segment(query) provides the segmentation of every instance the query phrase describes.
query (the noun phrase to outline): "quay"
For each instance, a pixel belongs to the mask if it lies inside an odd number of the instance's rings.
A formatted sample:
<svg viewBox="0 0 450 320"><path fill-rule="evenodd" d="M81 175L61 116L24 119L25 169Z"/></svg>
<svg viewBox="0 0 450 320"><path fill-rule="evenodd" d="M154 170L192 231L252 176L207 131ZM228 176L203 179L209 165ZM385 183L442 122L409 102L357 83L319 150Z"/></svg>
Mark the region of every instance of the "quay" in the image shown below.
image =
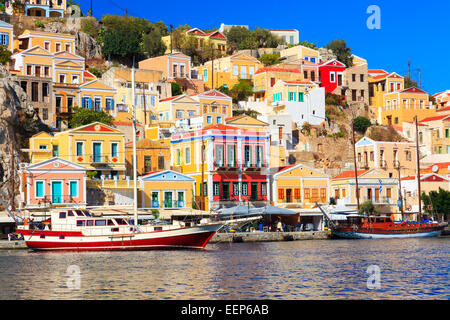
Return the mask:
<svg viewBox="0 0 450 320"><path fill-rule="evenodd" d="M210 239L209 243L250 242L262 242L285 241L308 240L324 240L329 238L329 231L305 231L303 232L252 232L230 233L217 233Z"/></svg>

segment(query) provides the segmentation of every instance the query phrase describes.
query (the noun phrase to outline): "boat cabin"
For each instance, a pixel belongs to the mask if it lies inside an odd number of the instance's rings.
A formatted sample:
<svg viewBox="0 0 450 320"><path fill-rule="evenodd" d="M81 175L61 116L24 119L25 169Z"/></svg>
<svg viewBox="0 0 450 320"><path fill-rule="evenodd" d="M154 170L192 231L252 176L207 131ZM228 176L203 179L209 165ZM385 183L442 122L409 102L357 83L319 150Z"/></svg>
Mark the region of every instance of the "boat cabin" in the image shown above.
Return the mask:
<svg viewBox="0 0 450 320"><path fill-rule="evenodd" d="M76 209L70 209L54 210L51 214L51 231L81 231L86 232L89 228L96 234L95 230L106 232L105 228L110 229L109 232L128 232L133 229L132 224L123 218L111 217L94 217L88 210Z"/></svg>

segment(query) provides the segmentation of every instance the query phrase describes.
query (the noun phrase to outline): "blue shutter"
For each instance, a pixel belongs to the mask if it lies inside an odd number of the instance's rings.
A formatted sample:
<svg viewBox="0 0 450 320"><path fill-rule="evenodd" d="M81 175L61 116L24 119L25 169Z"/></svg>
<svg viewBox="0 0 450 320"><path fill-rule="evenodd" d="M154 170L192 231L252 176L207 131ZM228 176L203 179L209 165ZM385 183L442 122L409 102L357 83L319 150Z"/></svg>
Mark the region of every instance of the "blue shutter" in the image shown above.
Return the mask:
<svg viewBox="0 0 450 320"><path fill-rule="evenodd" d="M71 181L70 184L70 196L72 197L76 197L78 193L78 182L74 181Z"/></svg>
<svg viewBox="0 0 450 320"><path fill-rule="evenodd" d="M90 99L88 101L88 108L91 109L92 109L92 98L90 97L86 99Z"/></svg>
<svg viewBox="0 0 450 320"><path fill-rule="evenodd" d="M5 37L5 45L8 46L9 44L9 34L6 34Z"/></svg>
<svg viewBox="0 0 450 320"><path fill-rule="evenodd" d="M43 182L41 181L37 182L36 183L36 197L43 197Z"/></svg>

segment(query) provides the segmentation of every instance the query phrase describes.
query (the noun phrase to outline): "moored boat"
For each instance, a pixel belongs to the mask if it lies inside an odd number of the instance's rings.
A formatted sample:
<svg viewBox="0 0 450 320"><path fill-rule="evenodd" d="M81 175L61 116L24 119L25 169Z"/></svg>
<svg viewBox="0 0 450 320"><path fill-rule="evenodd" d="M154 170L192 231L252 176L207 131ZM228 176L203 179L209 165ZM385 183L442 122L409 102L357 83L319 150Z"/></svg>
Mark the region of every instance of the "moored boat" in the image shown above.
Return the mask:
<svg viewBox="0 0 450 320"><path fill-rule="evenodd" d="M447 225L447 223L440 223L433 221L395 221L389 216L371 216L356 215L347 217L347 221L338 223L331 227L332 235L339 238L354 239L370 239L403 238L434 237L438 237Z"/></svg>
<svg viewBox="0 0 450 320"><path fill-rule="evenodd" d="M18 226L17 232L22 234L28 247L34 250L90 251L113 250L139 250L162 249L203 249L211 238L224 224L223 222L203 222L199 223L175 221L171 224L151 224L135 227L133 223L123 218L116 218L101 216L93 216L88 210L74 209L61 209L51 211L51 218L45 223L43 228L32 228L30 224Z"/></svg>

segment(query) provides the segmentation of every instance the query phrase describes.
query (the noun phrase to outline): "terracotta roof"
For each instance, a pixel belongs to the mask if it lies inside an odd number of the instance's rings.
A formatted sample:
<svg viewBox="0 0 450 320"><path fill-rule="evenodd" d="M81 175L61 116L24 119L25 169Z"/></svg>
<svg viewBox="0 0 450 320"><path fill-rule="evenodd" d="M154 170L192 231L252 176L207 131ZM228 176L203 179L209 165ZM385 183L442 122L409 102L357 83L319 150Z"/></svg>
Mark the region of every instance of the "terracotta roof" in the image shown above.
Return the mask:
<svg viewBox="0 0 450 320"><path fill-rule="evenodd" d="M416 87L412 87L410 88L404 89L401 91L400 92L418 93L422 93L427 94L427 92L423 91L423 90Z"/></svg>
<svg viewBox="0 0 450 320"><path fill-rule="evenodd" d="M449 167L450 166L450 162L442 162L440 163L436 163L428 167L427 170L432 170L432 167L436 165L437 165L439 169L444 169Z"/></svg>
<svg viewBox="0 0 450 320"><path fill-rule="evenodd" d="M86 77L90 77L95 78L97 77L88 71L86 69L83 74L85 78Z"/></svg>
<svg viewBox="0 0 450 320"><path fill-rule="evenodd" d="M450 106L448 107L442 108L437 110L437 112L446 111L450 111Z"/></svg>
<svg viewBox="0 0 450 320"><path fill-rule="evenodd" d="M142 176L143 177L144 177L157 173L161 171L153 171L151 172L150 172Z"/></svg>
<svg viewBox="0 0 450 320"><path fill-rule="evenodd" d="M386 70L378 69L370 69L369 68L368 73L383 73L387 74L389 72L384 71Z"/></svg>
<svg viewBox="0 0 450 320"><path fill-rule="evenodd" d="M450 117L450 115L441 115L439 116L429 117L422 120L419 122L427 122L441 120L447 118L445 117Z"/></svg>
<svg viewBox="0 0 450 320"><path fill-rule="evenodd" d="M260 68L262 69L257 69L259 70L254 73L257 74L270 71L277 72L288 72L297 73L301 73L300 70L296 69L292 69L278 68Z"/></svg>
<svg viewBox="0 0 450 320"><path fill-rule="evenodd" d="M181 96L182 95L179 95L175 96L167 98L160 100L160 102L169 101Z"/></svg>
<svg viewBox="0 0 450 320"><path fill-rule="evenodd" d="M350 171L347 171L343 172L337 176L332 179L335 179L352 178L356 177L355 176L355 174L354 170ZM369 171L369 169L365 170L361 170L357 171L357 173L358 177L363 174Z"/></svg>
<svg viewBox="0 0 450 320"><path fill-rule="evenodd" d="M416 176L407 176L409 177L405 177L401 178L402 181L413 180L417 179L416 178Z"/></svg>
<svg viewBox="0 0 450 320"><path fill-rule="evenodd" d="M129 121L115 121L112 123L116 126L131 126L133 125L131 121L127 122ZM138 123L135 124L138 126L142 126L140 127L144 126Z"/></svg>
<svg viewBox="0 0 450 320"><path fill-rule="evenodd" d="M284 167L279 167L277 172L275 173L279 173L281 172L289 169L297 165L298 164L292 164L294 165L282 166Z"/></svg>
<svg viewBox="0 0 450 320"><path fill-rule="evenodd" d="M310 81L295 81L285 80L281 80L285 83L292 84L316 84Z"/></svg>

